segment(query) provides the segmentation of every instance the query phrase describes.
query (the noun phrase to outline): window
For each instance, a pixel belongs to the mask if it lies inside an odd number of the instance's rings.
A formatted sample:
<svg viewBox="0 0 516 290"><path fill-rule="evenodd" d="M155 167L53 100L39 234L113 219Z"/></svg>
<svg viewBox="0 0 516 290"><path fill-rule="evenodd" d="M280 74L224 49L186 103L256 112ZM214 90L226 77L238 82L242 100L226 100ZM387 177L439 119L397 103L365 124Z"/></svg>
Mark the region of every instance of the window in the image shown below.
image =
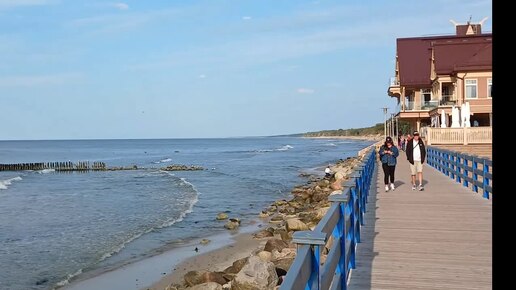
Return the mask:
<svg viewBox="0 0 516 290"><path fill-rule="evenodd" d="M491 78L487 80L487 96L490 98L492 98L492 80Z"/></svg>
<svg viewBox="0 0 516 290"><path fill-rule="evenodd" d="M421 89L421 104L422 108L426 108L432 105L432 101L431 103L432 97L432 90L430 89Z"/></svg>
<svg viewBox="0 0 516 290"><path fill-rule="evenodd" d="M467 79L465 80L466 88L466 96L465 94L466 99L470 99L477 98L477 80L475 79Z"/></svg>
<svg viewBox="0 0 516 290"><path fill-rule="evenodd" d="M431 99L432 93L431 89L421 89L421 93L422 101L425 102L425 103L430 101Z"/></svg>

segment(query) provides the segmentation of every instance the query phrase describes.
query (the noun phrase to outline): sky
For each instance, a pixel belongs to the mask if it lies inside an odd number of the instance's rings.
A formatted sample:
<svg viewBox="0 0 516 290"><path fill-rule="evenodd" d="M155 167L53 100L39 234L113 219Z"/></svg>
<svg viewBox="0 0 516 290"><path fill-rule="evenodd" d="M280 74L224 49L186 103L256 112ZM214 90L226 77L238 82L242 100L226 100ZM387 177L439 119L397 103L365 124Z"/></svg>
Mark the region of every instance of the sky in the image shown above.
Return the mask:
<svg viewBox="0 0 516 290"><path fill-rule="evenodd" d="M451 19L463 24L471 17L473 23L489 16L482 30L492 32L492 2L483 0L384 1L224 0L155 1L49 0L0 0L0 140L160 138L206 138L279 135L322 130L365 127L384 122L382 107L389 107L390 114L395 111L396 99L387 96L389 77L394 75L396 38L455 33Z"/></svg>

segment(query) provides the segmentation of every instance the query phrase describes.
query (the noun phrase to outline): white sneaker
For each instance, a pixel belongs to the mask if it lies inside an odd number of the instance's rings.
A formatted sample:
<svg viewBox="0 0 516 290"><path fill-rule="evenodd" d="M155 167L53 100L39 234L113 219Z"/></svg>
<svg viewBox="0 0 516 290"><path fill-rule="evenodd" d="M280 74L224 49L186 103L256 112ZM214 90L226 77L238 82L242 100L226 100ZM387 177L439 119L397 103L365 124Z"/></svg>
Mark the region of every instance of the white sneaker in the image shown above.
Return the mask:
<svg viewBox="0 0 516 290"><path fill-rule="evenodd" d="M393 190L395 189L395 187L393 183L390 184L390 189Z"/></svg>
<svg viewBox="0 0 516 290"><path fill-rule="evenodd" d="M389 190L389 186L387 185L385 185L385 192L388 192Z"/></svg>
<svg viewBox="0 0 516 290"><path fill-rule="evenodd" d="M412 190L416 190L416 185L414 183L412 186Z"/></svg>
<svg viewBox="0 0 516 290"><path fill-rule="evenodd" d="M418 190L421 191L425 190L424 189L423 185L419 185L419 186Z"/></svg>

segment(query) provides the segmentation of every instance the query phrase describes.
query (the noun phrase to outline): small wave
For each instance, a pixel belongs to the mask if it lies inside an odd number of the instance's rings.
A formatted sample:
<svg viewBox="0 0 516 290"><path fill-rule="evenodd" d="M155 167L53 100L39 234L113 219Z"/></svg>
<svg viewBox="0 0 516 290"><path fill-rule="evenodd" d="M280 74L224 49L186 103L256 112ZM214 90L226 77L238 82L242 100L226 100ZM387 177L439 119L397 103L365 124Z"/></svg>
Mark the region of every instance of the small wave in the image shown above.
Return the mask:
<svg viewBox="0 0 516 290"><path fill-rule="evenodd" d="M69 284L70 280L71 279L81 274L82 274L82 269L79 269L79 270L72 274L68 274L67 278L57 283L56 286L61 287L66 285ZM52 288L55 289L56 289L56 287Z"/></svg>
<svg viewBox="0 0 516 290"><path fill-rule="evenodd" d="M276 149L276 151L284 151L294 148L294 147L290 145L286 145L280 148Z"/></svg>
<svg viewBox="0 0 516 290"><path fill-rule="evenodd" d="M19 176L16 177L4 180L0 180L0 190L4 190L8 189L8 186L12 184L13 181L20 181L23 179Z"/></svg>
<svg viewBox="0 0 516 290"><path fill-rule="evenodd" d="M193 212L193 207L198 201L198 197L199 193L193 184L189 182L184 178L180 178L180 181L185 184L192 188L196 195L190 200L189 208L184 211L176 218L171 218L167 220L161 224L150 228L142 232L136 234L130 237L126 240L116 247L111 251L102 255L98 262L100 262L110 257L119 252L129 243L142 236L143 235L153 231L159 229L165 228L173 225L178 222L182 221L187 214ZM161 171L175 178L174 174L170 173L171 172Z"/></svg>
<svg viewBox="0 0 516 290"><path fill-rule="evenodd" d="M290 145L286 145L279 148L275 149L269 149L255 150L254 152L262 153L267 152L282 151L286 151L291 149L294 148L294 147Z"/></svg>
<svg viewBox="0 0 516 290"><path fill-rule="evenodd" d="M160 160L152 163L155 163L153 164L167 163L172 161L172 160L171 158L167 158L165 159Z"/></svg>
<svg viewBox="0 0 516 290"><path fill-rule="evenodd" d="M326 143L328 144L324 144L324 146L338 146L336 144L332 143Z"/></svg>
<svg viewBox="0 0 516 290"><path fill-rule="evenodd" d="M55 169L45 169L37 171L39 174L46 174L50 173L55 172Z"/></svg>

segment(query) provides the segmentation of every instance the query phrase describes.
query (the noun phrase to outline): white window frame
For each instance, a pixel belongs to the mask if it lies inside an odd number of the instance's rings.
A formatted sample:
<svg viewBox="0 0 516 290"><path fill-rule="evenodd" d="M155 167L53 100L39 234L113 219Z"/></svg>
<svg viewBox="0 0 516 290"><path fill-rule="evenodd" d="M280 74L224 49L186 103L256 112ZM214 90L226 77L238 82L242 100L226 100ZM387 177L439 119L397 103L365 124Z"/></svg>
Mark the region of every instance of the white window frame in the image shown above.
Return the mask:
<svg viewBox="0 0 516 290"><path fill-rule="evenodd" d="M492 98L490 86L492 87L492 78L488 78L487 81L487 96L488 98Z"/></svg>
<svg viewBox="0 0 516 290"><path fill-rule="evenodd" d="M465 99L478 99L478 80L476 79L465 79L464 81L465 89L464 93ZM474 81L475 83L475 89L476 97L468 97L467 94L468 90L467 89L468 86L472 86L472 84L468 84L467 81Z"/></svg>

